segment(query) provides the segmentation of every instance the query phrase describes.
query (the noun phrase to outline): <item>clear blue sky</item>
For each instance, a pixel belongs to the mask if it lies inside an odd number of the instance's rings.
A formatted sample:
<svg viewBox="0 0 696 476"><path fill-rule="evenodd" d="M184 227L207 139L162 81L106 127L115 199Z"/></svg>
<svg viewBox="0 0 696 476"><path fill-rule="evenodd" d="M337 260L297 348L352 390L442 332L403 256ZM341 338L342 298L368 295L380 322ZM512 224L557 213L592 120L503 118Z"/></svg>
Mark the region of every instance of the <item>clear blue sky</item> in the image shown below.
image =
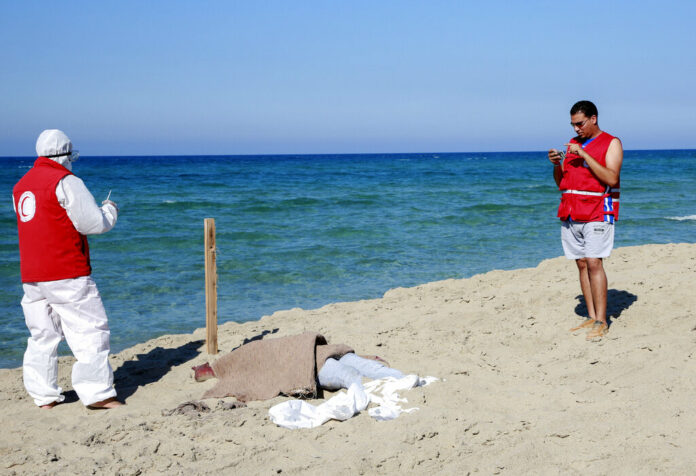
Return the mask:
<svg viewBox="0 0 696 476"><path fill-rule="evenodd" d="M627 149L696 148L696 2L692 1L421 1L372 0L368 1L57 1L8 0L0 3L0 156L33 155L36 136L45 128L63 128L83 155L325 153L541 150L562 144L572 135L567 111L575 100L591 99L600 107L600 127L621 137Z"/></svg>

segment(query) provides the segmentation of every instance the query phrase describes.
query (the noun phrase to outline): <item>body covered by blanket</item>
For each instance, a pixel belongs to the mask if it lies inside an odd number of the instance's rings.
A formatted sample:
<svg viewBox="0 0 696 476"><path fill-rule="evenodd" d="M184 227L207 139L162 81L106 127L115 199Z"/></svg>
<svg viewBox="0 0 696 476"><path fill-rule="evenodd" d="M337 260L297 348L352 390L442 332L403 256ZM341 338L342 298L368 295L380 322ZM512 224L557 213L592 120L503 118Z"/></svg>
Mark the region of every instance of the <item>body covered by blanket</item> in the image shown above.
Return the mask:
<svg viewBox="0 0 696 476"><path fill-rule="evenodd" d="M303 398L314 398L318 397L317 373L328 358L339 358L348 353L352 353L354 349L342 344L328 345L326 339L320 334L308 332L298 335L250 342L234 350L211 364L218 381L216 385L203 394L203 398L220 398L234 395L239 401L266 400L281 394Z"/></svg>

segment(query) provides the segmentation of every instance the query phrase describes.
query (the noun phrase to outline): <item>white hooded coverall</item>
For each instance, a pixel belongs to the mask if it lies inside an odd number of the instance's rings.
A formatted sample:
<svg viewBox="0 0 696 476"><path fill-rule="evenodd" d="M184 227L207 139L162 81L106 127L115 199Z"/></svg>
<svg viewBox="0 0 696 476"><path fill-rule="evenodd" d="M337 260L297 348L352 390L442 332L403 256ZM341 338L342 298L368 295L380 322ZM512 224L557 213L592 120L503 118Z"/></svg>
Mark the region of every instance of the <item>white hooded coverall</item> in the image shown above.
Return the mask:
<svg viewBox="0 0 696 476"><path fill-rule="evenodd" d="M57 385L57 347L64 337L77 360L72 369L72 385L83 404L88 405L116 396L116 392L113 386L113 371L108 361L110 333L105 310L95 283L89 275L76 278L23 284L24 296L21 302L30 336L23 362L23 378L25 387L37 406L63 401L62 389ZM56 197L78 232L84 235L105 233L116 224L118 211L112 202L107 202L100 208L82 180L73 175L67 175L56 185ZM37 141L36 150L39 156L55 155L72 150L72 145L66 135L56 129L42 132ZM71 170L71 155L63 155L51 159Z"/></svg>

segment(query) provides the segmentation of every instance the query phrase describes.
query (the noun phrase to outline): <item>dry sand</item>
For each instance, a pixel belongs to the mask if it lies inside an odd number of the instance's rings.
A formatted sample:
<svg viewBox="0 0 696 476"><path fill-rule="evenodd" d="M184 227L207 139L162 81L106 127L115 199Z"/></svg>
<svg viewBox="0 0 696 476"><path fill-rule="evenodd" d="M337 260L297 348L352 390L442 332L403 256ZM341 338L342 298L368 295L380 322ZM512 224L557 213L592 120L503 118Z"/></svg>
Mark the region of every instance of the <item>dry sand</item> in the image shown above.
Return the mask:
<svg viewBox="0 0 696 476"><path fill-rule="evenodd" d="M195 383L190 366L206 361L203 328L189 335L169 335L135 346L112 357L117 389L128 406L108 411L87 411L75 397L68 378L72 358L60 358L60 381L70 401L49 411L36 408L23 389L20 369L0 370L2 422L0 474L427 474L653 474L693 474L696 463L696 292L693 285L696 268L696 244L672 244L619 248L606 263L609 279L609 311L614 320L609 335L599 342L586 342L583 332L573 335L567 330L580 321L583 311L574 263L563 258L548 259L532 270L495 271L461 280L449 280L387 291L382 299L331 304L317 310L285 310L251 323L220 325L220 350L226 353L246 340L265 333L279 337L314 329L332 341L349 343L361 353L378 354L406 372L437 376L446 380L403 393L418 411L388 422L378 422L363 413L345 422L331 422L312 430L285 430L270 423L266 411L283 397L231 410L220 408L216 400L206 400L212 411L163 417L162 411L200 397L214 382Z"/></svg>

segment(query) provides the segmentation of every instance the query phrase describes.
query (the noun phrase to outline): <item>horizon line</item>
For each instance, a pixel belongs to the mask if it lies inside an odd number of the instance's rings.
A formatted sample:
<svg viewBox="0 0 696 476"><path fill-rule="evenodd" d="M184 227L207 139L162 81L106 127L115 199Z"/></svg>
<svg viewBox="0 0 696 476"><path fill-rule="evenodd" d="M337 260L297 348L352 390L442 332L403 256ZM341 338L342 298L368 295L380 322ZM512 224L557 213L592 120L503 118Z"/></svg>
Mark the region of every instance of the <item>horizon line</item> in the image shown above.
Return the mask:
<svg viewBox="0 0 696 476"><path fill-rule="evenodd" d="M475 151L467 152L463 151L451 152L369 152L349 153L345 152L333 153L270 153L262 154L258 153L244 154L141 154L115 155L111 154L107 155L81 155L82 157L99 158L111 158L116 157L120 158L153 157L178 157L182 158L189 157L266 157L270 156L277 157L310 156L346 156L369 155L412 155L445 154L449 155L456 154L508 154L531 153L543 153L548 151L544 150L501 151ZM671 149L658 148L654 149L624 149L624 152L669 151L696 151L696 148L683 148ZM7 156L0 156L0 159L19 158L36 158L39 156L33 155L28 156L16 155L9 155Z"/></svg>

